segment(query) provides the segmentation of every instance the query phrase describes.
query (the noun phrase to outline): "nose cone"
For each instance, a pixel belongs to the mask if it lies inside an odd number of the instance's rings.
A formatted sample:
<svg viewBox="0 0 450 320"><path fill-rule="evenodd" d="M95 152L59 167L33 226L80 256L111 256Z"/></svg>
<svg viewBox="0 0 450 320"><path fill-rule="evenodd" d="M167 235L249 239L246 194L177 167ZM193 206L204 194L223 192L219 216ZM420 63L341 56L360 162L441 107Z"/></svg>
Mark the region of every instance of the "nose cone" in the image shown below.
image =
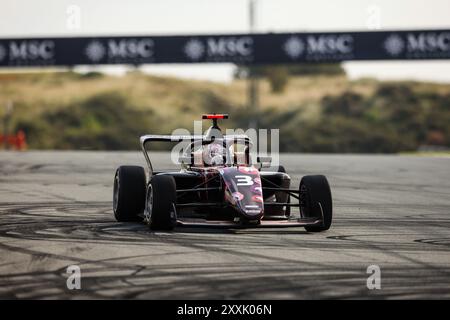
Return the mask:
<svg viewBox="0 0 450 320"><path fill-rule="evenodd" d="M255 167L238 166L240 167L233 167L223 168L221 173L226 187L225 197L228 202L241 214L245 217L252 220L259 219L264 215L264 203L260 177L259 172Z"/></svg>

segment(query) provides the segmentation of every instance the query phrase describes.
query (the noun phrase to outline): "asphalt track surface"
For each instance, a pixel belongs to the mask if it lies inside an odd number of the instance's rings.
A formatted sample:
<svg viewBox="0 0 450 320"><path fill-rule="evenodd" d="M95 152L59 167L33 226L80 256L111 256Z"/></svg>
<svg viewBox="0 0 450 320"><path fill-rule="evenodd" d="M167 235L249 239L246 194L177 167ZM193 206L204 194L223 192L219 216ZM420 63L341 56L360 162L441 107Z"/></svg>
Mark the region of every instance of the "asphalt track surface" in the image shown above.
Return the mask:
<svg viewBox="0 0 450 320"><path fill-rule="evenodd" d="M297 187L301 175L322 173L328 176L333 192L335 217L332 229L324 233L306 233L303 228L237 230L178 228L173 232L153 232L141 223L117 223L112 216L112 182L115 168L121 164L144 164L143 157L138 152L0 152L0 298L62 298L239 299L400 298L450 298L450 158L371 155L282 155L282 161ZM81 269L81 290L68 290L66 286L68 265L78 265ZM381 289L369 290L366 285L369 265L379 265L381 272ZM165 163L163 155L155 154L154 159L156 168Z"/></svg>

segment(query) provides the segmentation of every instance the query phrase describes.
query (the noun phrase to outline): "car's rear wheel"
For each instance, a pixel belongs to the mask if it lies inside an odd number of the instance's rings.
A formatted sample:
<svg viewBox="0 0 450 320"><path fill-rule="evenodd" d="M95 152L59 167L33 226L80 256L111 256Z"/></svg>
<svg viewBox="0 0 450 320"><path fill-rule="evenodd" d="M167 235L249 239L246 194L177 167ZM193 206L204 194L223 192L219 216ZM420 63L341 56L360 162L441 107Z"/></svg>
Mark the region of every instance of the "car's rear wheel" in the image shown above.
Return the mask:
<svg viewBox="0 0 450 320"><path fill-rule="evenodd" d="M154 230L172 230L176 224L176 211L175 207L176 201L176 186L175 179L169 175L157 175L152 177L148 186L147 190L146 211L150 228Z"/></svg>
<svg viewBox="0 0 450 320"><path fill-rule="evenodd" d="M306 226L305 229L309 232L319 232L327 230L330 228L332 221L332 198L329 184L325 176L321 175L313 175L309 176L304 176L300 183L300 200L301 204L300 208L302 217L312 217L323 218L323 223L319 226Z"/></svg>
<svg viewBox="0 0 450 320"><path fill-rule="evenodd" d="M116 171L114 182L113 195L113 209L114 215L117 221L139 221L143 219L138 215L143 212L145 203L146 178L144 168L137 166L120 166Z"/></svg>

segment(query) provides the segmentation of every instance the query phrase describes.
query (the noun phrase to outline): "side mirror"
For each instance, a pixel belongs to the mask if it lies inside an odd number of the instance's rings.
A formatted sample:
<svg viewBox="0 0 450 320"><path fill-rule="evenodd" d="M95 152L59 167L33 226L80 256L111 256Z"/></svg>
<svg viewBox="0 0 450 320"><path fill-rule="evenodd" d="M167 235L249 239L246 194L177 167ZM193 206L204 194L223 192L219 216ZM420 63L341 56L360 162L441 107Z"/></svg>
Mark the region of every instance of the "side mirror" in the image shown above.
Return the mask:
<svg viewBox="0 0 450 320"><path fill-rule="evenodd" d="M273 157L267 156L258 156L257 159L257 164L258 162L261 166L261 168L269 168L271 166L272 158Z"/></svg>

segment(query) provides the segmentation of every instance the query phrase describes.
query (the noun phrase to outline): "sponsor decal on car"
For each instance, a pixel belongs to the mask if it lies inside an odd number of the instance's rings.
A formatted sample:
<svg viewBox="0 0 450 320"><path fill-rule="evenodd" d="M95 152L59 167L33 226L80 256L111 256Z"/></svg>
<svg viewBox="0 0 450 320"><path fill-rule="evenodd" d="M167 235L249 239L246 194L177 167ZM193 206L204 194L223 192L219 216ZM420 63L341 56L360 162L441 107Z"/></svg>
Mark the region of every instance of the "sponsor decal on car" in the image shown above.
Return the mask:
<svg viewBox="0 0 450 320"><path fill-rule="evenodd" d="M260 209L256 210L258 209L247 210L246 208L245 213L248 214L260 214L261 212L261 210Z"/></svg>
<svg viewBox="0 0 450 320"><path fill-rule="evenodd" d="M244 197L244 195L242 193L238 192L234 192L232 195L233 199L238 200L236 201L241 201Z"/></svg>
<svg viewBox="0 0 450 320"><path fill-rule="evenodd" d="M256 168L252 167L239 167L239 171L243 173L250 174L258 174L259 172Z"/></svg>
<svg viewBox="0 0 450 320"><path fill-rule="evenodd" d="M263 201L263 197L258 195L253 195L252 198L253 201L256 202L262 203Z"/></svg>
<svg viewBox="0 0 450 320"><path fill-rule="evenodd" d="M253 185L251 188L252 192L259 194L263 193L262 192L262 187L258 185Z"/></svg>

